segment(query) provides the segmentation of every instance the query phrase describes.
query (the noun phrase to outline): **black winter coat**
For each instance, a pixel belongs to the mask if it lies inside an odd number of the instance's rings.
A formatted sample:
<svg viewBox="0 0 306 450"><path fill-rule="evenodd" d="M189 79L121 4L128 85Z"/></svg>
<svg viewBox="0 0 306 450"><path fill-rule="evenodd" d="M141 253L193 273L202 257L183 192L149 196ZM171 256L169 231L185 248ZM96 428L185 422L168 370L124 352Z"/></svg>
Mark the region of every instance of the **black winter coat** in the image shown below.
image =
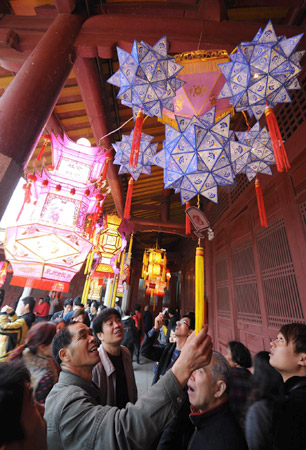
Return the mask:
<svg viewBox="0 0 306 450"><path fill-rule="evenodd" d="M195 427L195 431L189 442L188 450L248 450L248 447L244 437L243 432L230 409L228 401L213 409L203 413L194 413L190 414L190 419Z"/></svg>

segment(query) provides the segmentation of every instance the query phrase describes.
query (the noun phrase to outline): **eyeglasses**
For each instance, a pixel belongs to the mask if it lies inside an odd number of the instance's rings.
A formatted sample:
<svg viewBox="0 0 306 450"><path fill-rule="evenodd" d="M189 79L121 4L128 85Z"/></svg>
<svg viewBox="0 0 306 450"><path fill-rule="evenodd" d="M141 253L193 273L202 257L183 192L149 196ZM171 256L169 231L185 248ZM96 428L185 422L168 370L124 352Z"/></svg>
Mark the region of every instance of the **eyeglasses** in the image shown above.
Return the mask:
<svg viewBox="0 0 306 450"><path fill-rule="evenodd" d="M181 320L176 322L176 325L183 324L187 326L189 329L190 327L191 326L187 323L188 322L182 319Z"/></svg>

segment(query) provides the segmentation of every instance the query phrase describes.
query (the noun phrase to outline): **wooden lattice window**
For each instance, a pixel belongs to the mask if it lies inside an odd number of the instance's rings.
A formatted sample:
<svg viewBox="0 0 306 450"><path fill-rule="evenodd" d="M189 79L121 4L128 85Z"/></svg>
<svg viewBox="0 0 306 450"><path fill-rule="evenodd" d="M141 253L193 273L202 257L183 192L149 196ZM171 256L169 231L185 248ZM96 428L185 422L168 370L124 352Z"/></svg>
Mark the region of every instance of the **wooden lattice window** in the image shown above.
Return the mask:
<svg viewBox="0 0 306 450"><path fill-rule="evenodd" d="M209 217L211 224L215 224L217 221L224 213L229 207L228 194L228 187L224 187L221 189L219 189L218 204L212 206L209 213Z"/></svg>
<svg viewBox="0 0 306 450"><path fill-rule="evenodd" d="M261 323L261 314L260 310L258 292L254 261L252 243L248 242L233 249L232 257L236 304L237 304L238 319L250 322Z"/></svg>
<svg viewBox="0 0 306 450"><path fill-rule="evenodd" d="M219 257L216 261L215 270L216 268L216 280L217 300L218 316L224 316L229 317L230 315L229 289L229 285L227 265L227 261L226 256L222 256L224 257Z"/></svg>
<svg viewBox="0 0 306 450"><path fill-rule="evenodd" d="M290 250L283 218L279 219L264 230L259 232L257 236L258 251L261 269L262 282L269 325L277 327L285 323L292 322L304 322L304 318L297 284Z"/></svg>
<svg viewBox="0 0 306 450"><path fill-rule="evenodd" d="M299 209L301 214L305 229L306 232L306 201L304 202L299 205Z"/></svg>
<svg viewBox="0 0 306 450"><path fill-rule="evenodd" d="M231 203L233 203L243 192L249 185L250 184L245 174L238 174L235 179L235 181L234 185L231 185L230 195L231 197Z"/></svg>
<svg viewBox="0 0 306 450"><path fill-rule="evenodd" d="M290 95L293 103L289 103L284 104L278 109L276 113L277 119L281 133L283 139L287 140L304 120L306 119L306 71L300 76L299 81L302 89L295 91L290 90Z"/></svg>

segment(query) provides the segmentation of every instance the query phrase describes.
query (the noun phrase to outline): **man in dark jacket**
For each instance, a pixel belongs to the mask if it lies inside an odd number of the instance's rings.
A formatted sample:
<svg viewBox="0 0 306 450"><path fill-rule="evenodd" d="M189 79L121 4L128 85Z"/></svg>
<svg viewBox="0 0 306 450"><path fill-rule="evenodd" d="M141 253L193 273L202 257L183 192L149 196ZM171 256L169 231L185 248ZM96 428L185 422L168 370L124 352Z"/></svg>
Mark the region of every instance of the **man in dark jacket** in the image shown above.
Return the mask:
<svg viewBox="0 0 306 450"><path fill-rule="evenodd" d="M282 326L278 334L276 339L271 342L270 363L282 376L284 382L285 398L281 399L274 409L275 413L273 419L273 450L301 450L306 448L306 324L293 323Z"/></svg>
<svg viewBox="0 0 306 450"><path fill-rule="evenodd" d="M198 450L202 449L209 450L247 450L248 448L242 431L229 406L228 395L231 379L231 369L227 361L220 353L213 351L213 355L210 364L193 372L187 384L189 400L192 406L192 412L189 417L195 428L194 433L190 440L188 450Z"/></svg>
<svg viewBox="0 0 306 450"><path fill-rule="evenodd" d="M150 309L150 306L148 305L147 304L144 308L143 318L144 324L144 330L146 334L152 328L153 324L153 320L152 315L149 309Z"/></svg>
<svg viewBox="0 0 306 450"><path fill-rule="evenodd" d="M131 356L133 360L134 345L136 337L136 328L134 319L130 316L130 314L128 310L124 310L124 315L122 318L122 322L124 329L124 337L121 343L121 344L129 349Z"/></svg>
<svg viewBox="0 0 306 450"><path fill-rule="evenodd" d="M172 366L178 357L189 335L193 332L195 325L194 315L185 315L179 322L178 320L175 333L176 335L176 343L169 343L164 346L156 345L154 344L159 334L159 332L164 322L164 316L161 312L155 319L153 328L148 333L143 342L141 349L141 354L150 360L158 362L157 370L154 376L152 384L155 384Z"/></svg>
<svg viewBox="0 0 306 450"><path fill-rule="evenodd" d="M33 312L35 305L35 301L34 297L26 297L19 301L17 309L19 316L16 313L10 306L6 305L1 309L0 318L0 363L6 360L15 347L23 344L28 331L35 320L35 316Z"/></svg>
<svg viewBox="0 0 306 450"><path fill-rule="evenodd" d="M64 302L64 306L63 310L56 312L52 315L51 319L52 321L56 321L56 319L63 319L65 315L72 311L73 303L73 299L71 298L67 298Z"/></svg>

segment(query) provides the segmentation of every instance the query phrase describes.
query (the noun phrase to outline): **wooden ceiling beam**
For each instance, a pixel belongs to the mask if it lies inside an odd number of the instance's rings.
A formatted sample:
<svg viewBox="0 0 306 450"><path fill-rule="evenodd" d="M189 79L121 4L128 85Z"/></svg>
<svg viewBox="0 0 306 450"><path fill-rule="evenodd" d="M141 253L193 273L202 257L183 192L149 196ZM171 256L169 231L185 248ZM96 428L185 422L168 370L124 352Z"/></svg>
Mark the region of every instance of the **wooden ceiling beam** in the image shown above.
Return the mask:
<svg viewBox="0 0 306 450"><path fill-rule="evenodd" d="M142 219L131 217L130 221L134 226L134 232L138 231L145 232L161 232L178 235L185 236L185 223L172 221L162 222L159 220L150 220Z"/></svg>
<svg viewBox="0 0 306 450"><path fill-rule="evenodd" d="M96 68L94 62L94 60L81 58L77 58L76 62L74 66L74 70L81 94L97 145L102 145L107 149L112 150L111 142L109 137L102 138L109 133L109 129L107 123L107 119L102 98L103 98ZM107 180L110 187L115 206L120 217L123 217L123 200L119 178L114 166L111 162L108 166L107 175Z"/></svg>
<svg viewBox="0 0 306 450"><path fill-rule="evenodd" d="M130 51L134 39L143 40L150 44L154 44L162 36L166 34L169 45L169 52L178 53L198 48L199 38L202 34L200 48L210 49L215 48L221 48L231 52L238 42L252 40L263 23L225 21L219 22L211 20L180 18L149 17L129 16L128 21L125 15L110 15L91 16L84 24L76 42L77 51L80 56L91 57L111 58L116 56L115 47L117 45L125 50ZM301 32L301 27L281 25L275 25L275 29L278 35L293 36ZM306 45L306 36L304 35L300 44L301 48Z"/></svg>

